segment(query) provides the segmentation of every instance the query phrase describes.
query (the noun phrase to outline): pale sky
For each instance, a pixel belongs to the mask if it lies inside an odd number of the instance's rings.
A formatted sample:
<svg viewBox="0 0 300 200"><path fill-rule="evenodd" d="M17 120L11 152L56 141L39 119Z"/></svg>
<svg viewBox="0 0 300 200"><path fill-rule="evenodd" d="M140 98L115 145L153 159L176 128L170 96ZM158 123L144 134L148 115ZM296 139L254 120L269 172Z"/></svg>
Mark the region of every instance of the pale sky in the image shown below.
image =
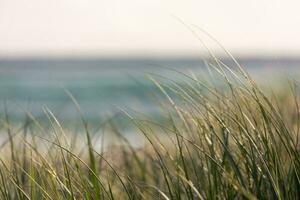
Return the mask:
<svg viewBox="0 0 300 200"><path fill-rule="evenodd" d="M201 44L191 32L173 16L181 18L186 24L199 26L211 34L229 50L238 55L263 55L267 54L290 55L300 55L300 1L294 0L0 0L0 57L37 56L106 56L121 55L125 56L146 55L160 56L164 55L197 53L204 52ZM199 32L201 38L208 42L208 46L217 52L216 46L212 44Z"/></svg>

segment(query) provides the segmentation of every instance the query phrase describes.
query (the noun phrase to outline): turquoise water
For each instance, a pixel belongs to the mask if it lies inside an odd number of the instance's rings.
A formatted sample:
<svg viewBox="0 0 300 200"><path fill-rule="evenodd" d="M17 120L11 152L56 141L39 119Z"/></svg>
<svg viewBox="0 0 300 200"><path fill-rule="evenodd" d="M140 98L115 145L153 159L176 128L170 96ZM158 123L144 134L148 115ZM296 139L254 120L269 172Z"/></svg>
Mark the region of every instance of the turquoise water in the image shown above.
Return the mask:
<svg viewBox="0 0 300 200"><path fill-rule="evenodd" d="M71 120L78 117L78 114L75 107L66 93L65 94L64 88L70 91L78 101L84 113L86 118L93 119L102 118L115 111L117 107L129 107L144 113L156 114L159 111L151 96L155 88L152 83L145 78L145 74L153 73L176 79L176 73L172 72L169 68L175 69L184 72L192 71L207 77L207 72L203 62L199 59L195 58L182 58L178 59L89 59L83 60L69 59L49 60L45 59L17 60L0 60L0 110L3 115L3 109L6 105L10 114L16 118L23 118L26 110L38 116L43 114L43 106L49 107L54 113L62 118ZM246 59L241 61L255 78L262 80L270 80L278 75L286 74L294 76L299 73L300 61L284 59L268 60Z"/></svg>

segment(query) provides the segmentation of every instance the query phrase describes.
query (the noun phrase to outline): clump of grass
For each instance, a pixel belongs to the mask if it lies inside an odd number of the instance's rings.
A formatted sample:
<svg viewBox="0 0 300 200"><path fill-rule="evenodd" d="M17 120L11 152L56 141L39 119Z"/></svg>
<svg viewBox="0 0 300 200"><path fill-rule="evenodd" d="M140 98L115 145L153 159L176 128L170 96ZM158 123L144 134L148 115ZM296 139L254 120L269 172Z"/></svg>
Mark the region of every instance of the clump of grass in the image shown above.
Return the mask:
<svg viewBox="0 0 300 200"><path fill-rule="evenodd" d="M51 126L44 128L30 113L23 126L12 126L7 112L1 123L3 133L7 134L7 140L1 145L0 172L0 198L5 200L14 199L155 199L294 199L300 199L300 160L299 137L300 123L298 91L296 83L290 83L287 91L282 94L271 91L263 91L258 85L237 63L236 67L229 67L214 56L214 61L208 63L212 76L208 80L191 75L181 74L181 81L153 75L151 79L165 99L161 104L164 115L162 120L157 121L138 116L134 111L121 110L146 140L145 144L137 147L132 145L112 119L105 124L104 132L114 135L119 145L110 144L100 149L94 147L96 135L91 133L87 122L82 118L86 137L69 133L50 110L45 107L45 113ZM73 97L69 94L75 103L79 107Z"/></svg>

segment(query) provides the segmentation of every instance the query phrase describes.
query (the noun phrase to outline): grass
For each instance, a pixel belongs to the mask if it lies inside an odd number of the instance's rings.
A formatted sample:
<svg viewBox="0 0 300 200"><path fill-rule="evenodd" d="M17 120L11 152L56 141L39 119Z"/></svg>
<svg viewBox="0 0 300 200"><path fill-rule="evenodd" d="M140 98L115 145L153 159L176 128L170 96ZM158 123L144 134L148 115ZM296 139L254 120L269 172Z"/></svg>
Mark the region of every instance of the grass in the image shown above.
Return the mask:
<svg viewBox="0 0 300 200"><path fill-rule="evenodd" d="M109 119L104 125L102 139L108 135L114 138L112 143L99 147L98 134L93 134L86 120L82 116L82 126L86 136L70 133L47 107L43 108L48 120L49 126L42 125L30 112L23 125L12 125L7 111L1 121L1 137L6 138L0 148L0 199L6 200L19 199L71 199L163 199L168 200L193 199L300 199L300 193L300 121L298 85L294 82L290 81L282 92L263 89L237 64L229 67L215 57L212 62L207 62L211 74L211 78L202 78L192 75L181 74L182 80L174 80L156 75L150 78L156 86L160 104L164 114L160 120L150 119L130 109L120 110L135 127L135 132L144 138L144 144L134 145L122 132L113 119ZM79 105L69 92L68 94L81 114Z"/></svg>

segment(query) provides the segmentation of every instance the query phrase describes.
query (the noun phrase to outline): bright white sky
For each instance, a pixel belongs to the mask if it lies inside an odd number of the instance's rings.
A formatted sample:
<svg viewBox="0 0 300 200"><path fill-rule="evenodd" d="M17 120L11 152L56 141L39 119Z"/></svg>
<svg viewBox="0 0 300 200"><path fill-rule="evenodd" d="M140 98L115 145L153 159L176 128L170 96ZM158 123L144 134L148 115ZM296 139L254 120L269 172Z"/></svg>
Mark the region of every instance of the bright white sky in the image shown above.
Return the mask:
<svg viewBox="0 0 300 200"><path fill-rule="evenodd" d="M229 50L238 55L257 55L271 54L286 55L300 55L300 0L294 0L0 0L0 56L61 56L80 55L85 56L132 55L159 55L202 52L203 48L193 34L172 15L174 15L184 20L186 24L195 24L205 29ZM209 45L212 49L216 46Z"/></svg>

